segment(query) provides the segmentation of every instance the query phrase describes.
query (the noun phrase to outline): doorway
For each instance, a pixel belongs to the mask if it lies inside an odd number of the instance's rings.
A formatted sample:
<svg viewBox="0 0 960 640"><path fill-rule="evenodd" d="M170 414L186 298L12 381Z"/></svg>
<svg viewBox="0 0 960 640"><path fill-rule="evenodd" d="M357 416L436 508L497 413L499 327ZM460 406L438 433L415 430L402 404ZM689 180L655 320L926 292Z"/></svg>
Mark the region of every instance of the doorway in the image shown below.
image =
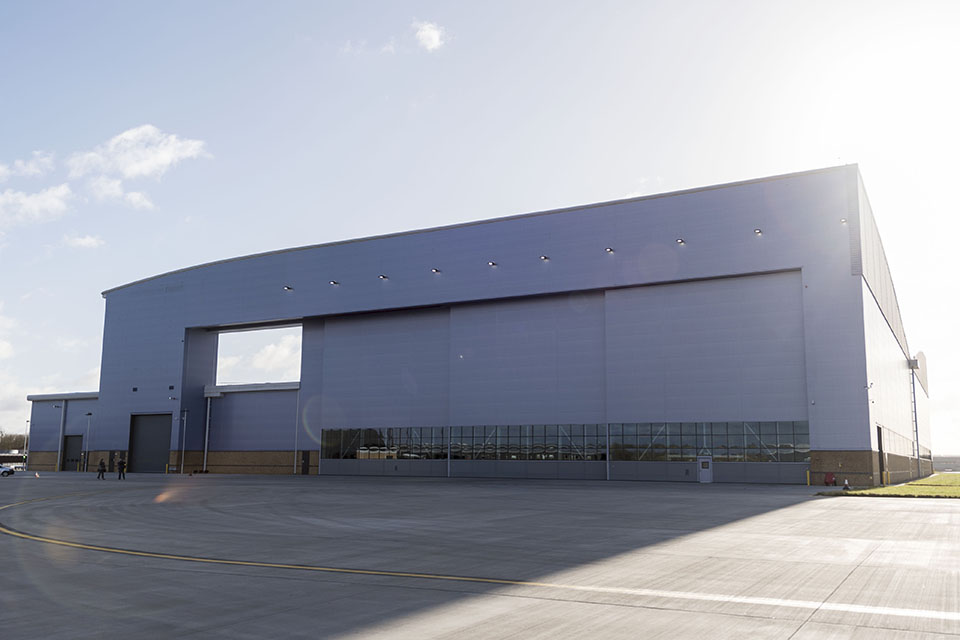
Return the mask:
<svg viewBox="0 0 960 640"><path fill-rule="evenodd" d="M82 435L64 436L63 455L61 466L61 470L68 471L80 471L82 459Z"/></svg>
<svg viewBox="0 0 960 640"><path fill-rule="evenodd" d="M172 414L135 415L131 416L128 463L127 470L134 472L161 473L165 472L169 457Z"/></svg>
<svg viewBox="0 0 960 640"><path fill-rule="evenodd" d="M701 483L713 483L713 467L712 456L697 456L698 476L698 481Z"/></svg>

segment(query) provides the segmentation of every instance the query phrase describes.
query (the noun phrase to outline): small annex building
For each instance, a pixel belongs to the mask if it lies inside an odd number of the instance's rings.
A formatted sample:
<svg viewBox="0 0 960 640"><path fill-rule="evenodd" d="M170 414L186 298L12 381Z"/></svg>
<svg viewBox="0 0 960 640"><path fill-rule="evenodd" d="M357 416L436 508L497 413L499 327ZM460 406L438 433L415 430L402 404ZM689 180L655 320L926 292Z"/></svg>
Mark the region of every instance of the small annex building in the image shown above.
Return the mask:
<svg viewBox="0 0 960 640"><path fill-rule="evenodd" d="M98 459L128 459L131 472L285 473L801 483L821 483L829 472L855 486L902 481L932 472L925 358L910 352L884 251L857 165L839 167L472 223L270 252L186 268L107 290L100 385L96 392L31 395L30 470L95 468ZM299 383L216 386L218 339L223 332L296 325L303 327Z"/></svg>

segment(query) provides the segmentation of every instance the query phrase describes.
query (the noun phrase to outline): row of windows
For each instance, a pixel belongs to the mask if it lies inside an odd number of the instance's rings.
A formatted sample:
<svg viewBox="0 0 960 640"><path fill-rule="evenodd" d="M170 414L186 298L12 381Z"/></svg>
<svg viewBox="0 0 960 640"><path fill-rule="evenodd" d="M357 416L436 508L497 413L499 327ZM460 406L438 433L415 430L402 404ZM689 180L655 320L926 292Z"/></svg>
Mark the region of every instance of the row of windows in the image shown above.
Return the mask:
<svg viewBox="0 0 960 640"><path fill-rule="evenodd" d="M809 427L806 421L775 422L641 423L542 425L521 425L344 429L326 429L322 431L321 456L328 459L442 459L467 460L525 460L602 461L608 459L619 461L693 461L698 456L712 456L718 461L775 462L809 462Z"/></svg>
<svg viewBox="0 0 960 640"><path fill-rule="evenodd" d="M882 441L882 448L885 453L899 455L907 457L917 457L917 442L912 438L908 438L885 427L880 426ZM931 459L931 452L929 448L920 446L919 451L920 458Z"/></svg>

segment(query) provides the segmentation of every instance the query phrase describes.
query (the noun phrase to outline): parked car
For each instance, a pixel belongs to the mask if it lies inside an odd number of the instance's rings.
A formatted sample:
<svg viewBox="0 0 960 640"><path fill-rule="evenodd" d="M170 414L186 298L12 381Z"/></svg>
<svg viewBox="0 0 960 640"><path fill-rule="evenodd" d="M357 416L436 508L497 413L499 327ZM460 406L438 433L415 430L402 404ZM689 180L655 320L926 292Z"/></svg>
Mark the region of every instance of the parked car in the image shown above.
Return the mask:
<svg viewBox="0 0 960 640"><path fill-rule="evenodd" d="M14 474L14 468L4 465L0 465L0 476L5 477L9 476Z"/></svg>

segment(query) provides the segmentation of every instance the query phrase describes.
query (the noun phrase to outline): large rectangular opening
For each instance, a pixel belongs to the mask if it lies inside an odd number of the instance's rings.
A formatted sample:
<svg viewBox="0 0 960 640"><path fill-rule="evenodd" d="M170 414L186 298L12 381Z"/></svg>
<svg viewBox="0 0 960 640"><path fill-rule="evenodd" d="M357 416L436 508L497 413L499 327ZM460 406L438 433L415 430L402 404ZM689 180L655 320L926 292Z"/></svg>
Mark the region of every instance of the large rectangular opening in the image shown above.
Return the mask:
<svg viewBox="0 0 960 640"><path fill-rule="evenodd" d="M217 385L250 384L284 382L296 382L300 381L302 333L302 325L267 329L246 329L221 332L219 336L216 381Z"/></svg>

